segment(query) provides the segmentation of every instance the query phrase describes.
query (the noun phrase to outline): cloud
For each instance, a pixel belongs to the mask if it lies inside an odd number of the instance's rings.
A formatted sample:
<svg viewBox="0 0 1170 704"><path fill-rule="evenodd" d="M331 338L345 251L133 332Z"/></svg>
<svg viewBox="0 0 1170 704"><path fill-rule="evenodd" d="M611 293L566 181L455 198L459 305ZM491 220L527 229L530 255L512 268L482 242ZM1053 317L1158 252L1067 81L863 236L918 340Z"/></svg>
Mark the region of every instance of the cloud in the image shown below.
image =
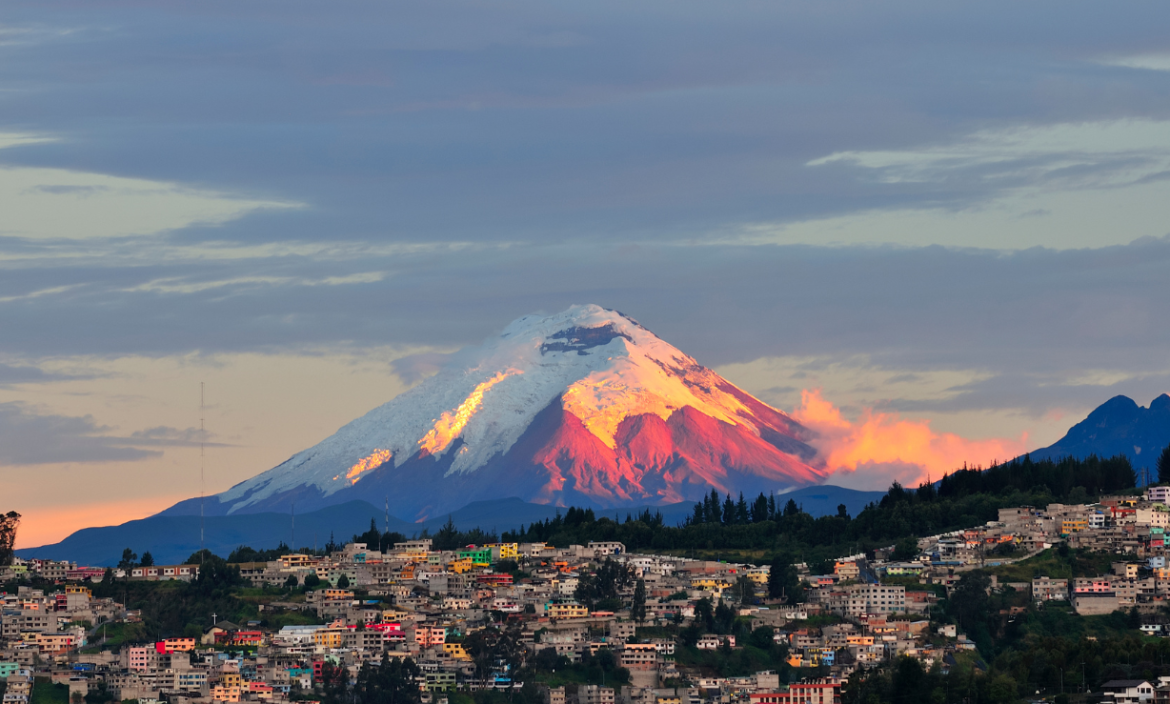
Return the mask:
<svg viewBox="0 0 1170 704"><path fill-rule="evenodd" d="M1170 16L1166 8L1145 6L1121 9L1104 21L1087 7L1040 3L1027 13L1008 3L930 7L903 1L876 7L854 0L841 12L807 3L740 5L731 12L695 1L635 8L619 2L592 2L589 8L521 2L504 6L435 2L408 11L368 4L326 9L306 2L285 2L280 25L261 7L245 9L218 2L140 12L79 4L59 13L17 0L5 30L9 36L36 34L40 41L0 45L0 80L9 132L54 138L4 149L11 165L173 184L231 200L313 204L293 214L285 208L187 230L187 238L255 243L294 240L538 242L712 241L760 224L770 230L863 213L928 211L934 218L901 235L895 224L881 229L888 241L953 242L942 214L987 204L1004 190L1000 178L978 178L972 170L948 170L944 181L887 180L846 159L809 167L826 155L921 153L970 142L971 137L1138 118L1154 123L1170 120L1170 103L1158 72L1101 68L1101 56L1164 55L1166 46L1147 30ZM1058 246L1117 244L1131 234L1097 227L1090 219ZM819 226L786 230L790 242L860 241L856 227L843 237ZM102 219L52 231L115 228L118 222ZM1037 177L1034 169L1022 169L1016 185ZM130 229L147 227L131 209ZM1051 208L1057 221L1069 207Z"/></svg>
<svg viewBox="0 0 1170 704"><path fill-rule="evenodd" d="M6 214L0 229L0 237L42 240L79 240L148 235L189 226L196 223L218 225L255 211L302 207L298 203L244 198L180 185L176 183L55 169L9 166L0 168L0 209Z"/></svg>
<svg viewBox="0 0 1170 704"><path fill-rule="evenodd" d="M36 366L29 364L21 364L13 365L0 363L0 388L5 388L13 385L33 383L31 384L80 379L88 377L86 375L71 374L56 372L47 372Z"/></svg>
<svg viewBox="0 0 1170 704"><path fill-rule="evenodd" d="M1170 54L1164 53L1152 53L1108 58L1101 61L1105 65L1136 69L1156 71L1170 71Z"/></svg>
<svg viewBox="0 0 1170 704"><path fill-rule="evenodd" d="M161 451L153 448L198 446L198 431L193 429L180 430L158 427L136 432L127 437L110 434L113 429L96 423L92 416L75 417L59 415L41 415L19 402L0 403L0 465L31 465L61 463L94 463L116 461L137 461L161 456Z"/></svg>
<svg viewBox="0 0 1170 704"><path fill-rule="evenodd" d="M440 371L452 357L452 353L430 352L426 352L404 356L392 361L391 366L395 374L407 385L412 385Z"/></svg>
<svg viewBox="0 0 1170 704"><path fill-rule="evenodd" d="M819 388L802 392L802 405L791 415L820 434L813 443L824 457L828 469L832 472L831 483L857 488L884 489L895 479L906 486L915 486L923 481L940 478L945 474L963 466L987 465L996 460L1008 460L1029 450L1026 435L1017 440L999 439L971 440L955 434L934 432L928 421L904 419L895 414L865 411L859 421L850 421L844 418L838 409L822 397Z"/></svg>
<svg viewBox="0 0 1170 704"><path fill-rule="evenodd" d="M1103 122L1054 124L979 131L952 142L896 151L844 151L808 161L809 168L843 168L891 193L886 205L854 213L794 222L752 224L741 229L741 238L751 242L849 244L881 244L974 246L998 249L1023 249L1039 246L1060 249L1095 247L1117 242L1105 234L1116 230L1116 223L1125 222L1125 241L1167 234L1165 202L1170 201L1170 121L1114 120ZM909 206L897 203L896 194L908 188L923 190L924 198Z"/></svg>

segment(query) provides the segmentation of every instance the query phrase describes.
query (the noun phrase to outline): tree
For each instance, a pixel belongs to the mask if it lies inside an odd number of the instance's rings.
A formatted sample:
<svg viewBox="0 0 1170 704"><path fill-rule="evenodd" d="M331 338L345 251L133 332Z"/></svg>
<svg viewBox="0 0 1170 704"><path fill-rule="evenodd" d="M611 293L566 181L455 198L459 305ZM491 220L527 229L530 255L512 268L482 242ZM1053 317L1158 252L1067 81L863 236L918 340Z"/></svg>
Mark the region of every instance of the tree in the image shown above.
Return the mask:
<svg viewBox="0 0 1170 704"><path fill-rule="evenodd" d="M138 555L131 550L128 546L123 552L122 557L118 565L119 569L127 570L137 565Z"/></svg>
<svg viewBox="0 0 1170 704"><path fill-rule="evenodd" d="M631 617L635 622L640 623L644 621L646 616L646 594L645 583L643 579L638 579L635 585L634 593L631 608Z"/></svg>
<svg viewBox="0 0 1170 704"><path fill-rule="evenodd" d="M1159 483L1170 483L1170 444L1161 452L1158 458L1156 464L1158 480Z"/></svg>
<svg viewBox="0 0 1170 704"><path fill-rule="evenodd" d="M748 505L742 492L740 492L738 500L736 503L735 520L736 524L746 524L750 522L750 514Z"/></svg>
<svg viewBox="0 0 1170 704"><path fill-rule="evenodd" d="M222 559L215 555L208 549L205 548L194 553L188 557L186 561L181 564L189 565L201 565L212 558L217 559Z"/></svg>
<svg viewBox="0 0 1170 704"><path fill-rule="evenodd" d="M918 554L918 544L916 539L912 536L907 536L897 541L893 554L893 559L899 561L906 561L914 559Z"/></svg>
<svg viewBox="0 0 1170 704"><path fill-rule="evenodd" d="M475 665L477 677L483 682L492 674L514 673L523 663L524 646L520 641L520 631L515 628L504 630L494 626L475 631L464 640L463 646Z"/></svg>
<svg viewBox="0 0 1170 704"><path fill-rule="evenodd" d="M141 556L140 565L146 567L153 566L154 562L153 557L149 551L145 551Z"/></svg>
<svg viewBox="0 0 1170 704"><path fill-rule="evenodd" d="M768 596L772 599L784 599L786 603L798 603L803 597L803 593L795 566L788 557L782 554L778 554L773 558L770 568L768 583Z"/></svg>
<svg viewBox="0 0 1170 704"><path fill-rule="evenodd" d="M722 519L722 523L725 525L731 525L735 524L736 510L735 503L728 493L723 504Z"/></svg>
<svg viewBox="0 0 1170 704"><path fill-rule="evenodd" d="M980 571L973 571L963 575L956 585L949 600L949 610L956 619L961 627L971 633L978 626L984 623L988 615L988 589L990 585L990 579L988 575Z"/></svg>
<svg viewBox="0 0 1170 704"><path fill-rule="evenodd" d="M753 646L765 650L771 649L775 644L773 627L766 625L761 625L754 629L749 636L749 643Z"/></svg>
<svg viewBox="0 0 1170 704"><path fill-rule="evenodd" d="M754 523L760 523L769 519L768 502L768 498L761 492L757 498L753 503L751 507L751 521Z"/></svg>
<svg viewBox="0 0 1170 704"><path fill-rule="evenodd" d="M738 578L736 587L740 597L740 603L743 605L751 605L755 599L755 583L745 574Z"/></svg>
<svg viewBox="0 0 1170 704"><path fill-rule="evenodd" d="M311 589L316 587L320 585L321 581L319 577L314 573L309 573L304 579L303 583L306 588Z"/></svg>
<svg viewBox="0 0 1170 704"><path fill-rule="evenodd" d="M347 575L343 574L338 577L336 585L338 589L343 589L347 588L351 585Z"/></svg>
<svg viewBox="0 0 1170 704"><path fill-rule="evenodd" d="M222 558L211 554L200 566L198 574L191 584L194 591L198 594L212 598L220 598L230 595L232 588L244 584L245 580L240 575L238 567L230 565Z"/></svg>
<svg viewBox="0 0 1170 704"><path fill-rule="evenodd" d="M706 596L697 601L694 608L694 623L702 625L705 629L709 631L714 629L714 615L711 601Z"/></svg>
<svg viewBox="0 0 1170 704"><path fill-rule="evenodd" d="M285 587L290 589L295 588L299 586L299 582L296 576L291 573L286 579L285 583Z"/></svg>
<svg viewBox="0 0 1170 704"><path fill-rule="evenodd" d="M592 610L597 605L601 602L612 602L618 599L619 592L629 586L633 578L630 568L607 557L594 571L592 575L583 575L579 578L577 587L574 594L577 600Z"/></svg>
<svg viewBox="0 0 1170 704"><path fill-rule="evenodd" d="M421 698L417 681L421 676L421 670L411 658L391 658L388 653L384 653L381 662L376 666L366 662L359 671L353 691L354 699L357 704L416 704Z"/></svg>
<svg viewBox="0 0 1170 704"><path fill-rule="evenodd" d="M9 511L8 513L0 517L0 566L6 566L11 564L14 554L14 547L17 531L20 521L21 515L15 511Z"/></svg>
<svg viewBox="0 0 1170 704"><path fill-rule="evenodd" d="M354 535L353 542L365 544L370 551L379 550L381 543L381 533L377 528L375 519L371 517L369 530L364 534Z"/></svg>

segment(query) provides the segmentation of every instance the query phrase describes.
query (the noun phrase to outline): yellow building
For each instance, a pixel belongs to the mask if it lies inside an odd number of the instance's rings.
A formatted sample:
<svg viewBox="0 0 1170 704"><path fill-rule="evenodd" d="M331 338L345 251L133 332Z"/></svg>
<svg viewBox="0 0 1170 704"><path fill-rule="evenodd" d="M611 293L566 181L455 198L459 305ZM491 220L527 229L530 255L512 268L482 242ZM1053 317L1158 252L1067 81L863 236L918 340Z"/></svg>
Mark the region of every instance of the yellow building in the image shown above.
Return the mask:
<svg viewBox="0 0 1170 704"><path fill-rule="evenodd" d="M517 560L519 556L518 543L498 543L485 545L483 547L491 549L496 560L507 559Z"/></svg>
<svg viewBox="0 0 1170 704"><path fill-rule="evenodd" d="M315 645L327 648L341 648L346 630L343 628L324 628L318 630L313 633L313 640Z"/></svg>
<svg viewBox="0 0 1170 704"><path fill-rule="evenodd" d="M722 591L731 587L731 584L723 580L707 577L700 577L692 579L691 584L693 588L701 590L722 593Z"/></svg>
<svg viewBox="0 0 1170 704"><path fill-rule="evenodd" d="M470 558L460 558L448 563L448 570L457 574L463 574L472 570L475 567Z"/></svg>
<svg viewBox="0 0 1170 704"><path fill-rule="evenodd" d="M752 582L758 585L766 585L769 577L770 569L767 565L762 567L755 567L747 570L746 575Z"/></svg>
<svg viewBox="0 0 1170 704"><path fill-rule="evenodd" d="M570 618L578 618L587 617L589 613L588 609L582 605L574 603L557 603L546 606L546 614L551 618L559 619Z"/></svg>
<svg viewBox="0 0 1170 704"><path fill-rule="evenodd" d="M443 652L445 656L455 659L462 660L470 660L470 656L465 651L461 643L449 643L445 642L443 645Z"/></svg>
<svg viewBox="0 0 1170 704"><path fill-rule="evenodd" d="M291 553L280 556L279 560L282 567L286 569L296 567L306 567L311 565L313 558L308 555L296 553Z"/></svg>

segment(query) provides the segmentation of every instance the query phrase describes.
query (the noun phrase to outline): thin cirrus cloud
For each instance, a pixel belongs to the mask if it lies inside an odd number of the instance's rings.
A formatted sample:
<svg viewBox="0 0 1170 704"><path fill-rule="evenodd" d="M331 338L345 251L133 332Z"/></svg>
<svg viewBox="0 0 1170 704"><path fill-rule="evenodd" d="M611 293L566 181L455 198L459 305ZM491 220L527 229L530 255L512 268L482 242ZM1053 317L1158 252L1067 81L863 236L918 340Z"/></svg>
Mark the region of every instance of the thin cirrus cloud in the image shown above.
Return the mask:
<svg viewBox="0 0 1170 704"><path fill-rule="evenodd" d="M893 243L917 246L936 244L1012 249L1041 246L1056 249L1095 247L1111 240L1118 245L1143 237L1165 236L1170 204L1170 121L1121 120L1105 122L1051 125L976 132L957 141L910 150L837 152L807 162L808 168L837 168L895 192L909 187L921 189L924 199L913 207L883 208L800 222L772 225L761 223L743 227L742 236L749 241L846 245Z"/></svg>
<svg viewBox="0 0 1170 704"><path fill-rule="evenodd" d="M132 462L162 456L161 448L199 446L199 430L157 427L135 432L127 436L111 435L111 428L100 425L90 416L76 417L52 414L42 414L20 403L0 403L0 466L13 466L64 463L98 463L116 461ZM221 443L207 443L222 448Z"/></svg>
<svg viewBox="0 0 1170 704"><path fill-rule="evenodd" d="M20 166L0 166L0 210L5 214L0 229L0 237L40 240L98 239L141 236L186 227L196 223L213 225L229 221L252 211L302 207L297 203L247 199L167 182L64 169ZM27 135L0 135L0 148L49 143L54 139Z"/></svg>

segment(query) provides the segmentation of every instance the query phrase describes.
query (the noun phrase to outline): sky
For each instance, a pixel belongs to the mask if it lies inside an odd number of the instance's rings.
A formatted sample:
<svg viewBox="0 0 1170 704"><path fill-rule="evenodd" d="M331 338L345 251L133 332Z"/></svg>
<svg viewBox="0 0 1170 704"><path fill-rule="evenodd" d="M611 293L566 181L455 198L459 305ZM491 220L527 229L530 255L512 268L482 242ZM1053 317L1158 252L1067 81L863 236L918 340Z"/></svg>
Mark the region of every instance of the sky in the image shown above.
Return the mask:
<svg viewBox="0 0 1170 704"><path fill-rule="evenodd" d="M221 491L274 465L418 382L443 354L483 340L519 316L589 302L621 310L745 389L825 432L837 483L867 489L1050 444L1100 402L1124 393L1143 405L1170 387L1170 38L1166 3L1016 2L498 2L60 2L7 1L0 8L0 506L24 514L20 546L55 542L77 528L147 516L185 497Z"/></svg>

